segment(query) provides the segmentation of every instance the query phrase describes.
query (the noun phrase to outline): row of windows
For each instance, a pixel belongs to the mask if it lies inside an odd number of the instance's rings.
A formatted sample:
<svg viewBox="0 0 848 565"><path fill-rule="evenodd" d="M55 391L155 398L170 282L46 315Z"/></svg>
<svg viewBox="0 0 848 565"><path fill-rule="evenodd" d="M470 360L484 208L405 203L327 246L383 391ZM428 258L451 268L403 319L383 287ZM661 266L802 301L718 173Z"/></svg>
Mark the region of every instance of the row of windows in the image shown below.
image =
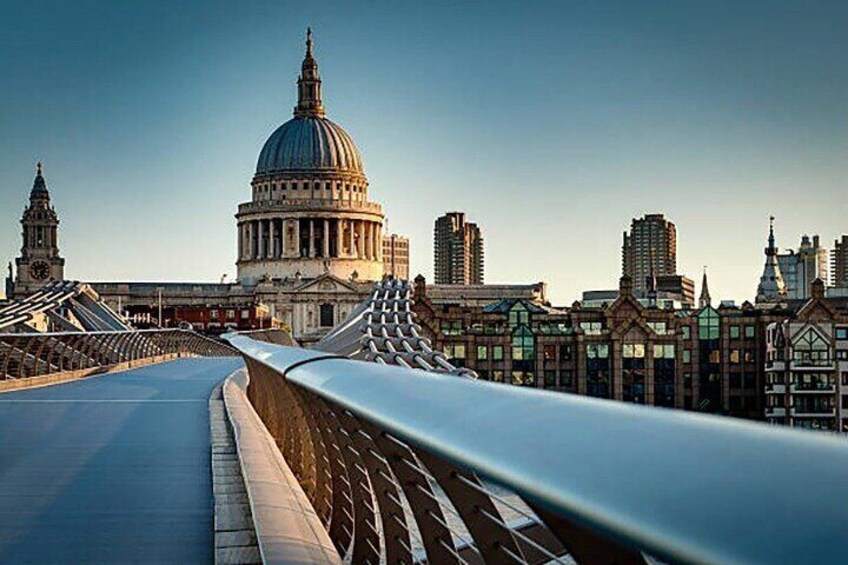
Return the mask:
<svg viewBox="0 0 848 565"><path fill-rule="evenodd" d="M718 321L718 315L714 316L703 316L699 317L698 335L699 339L718 339L720 336L720 327ZM752 339L756 337L756 329L754 325L747 325L743 326L737 325L729 325L729 337L732 339L738 339L742 337L744 331L744 339ZM680 327L682 336L685 340L691 339L691 330L689 326L685 325ZM709 310L704 312L711 312Z"/></svg>
<svg viewBox="0 0 848 565"><path fill-rule="evenodd" d="M340 192L365 193L365 188L356 185L336 183L335 189ZM275 182L256 186L257 192L263 193L276 192L278 187ZM279 185L279 190L285 191L289 188L294 191L298 190L298 183L293 181L290 185L282 181ZM300 182L300 189L305 191L310 189L309 182ZM323 189L328 192L333 188L333 183L325 182ZM321 182L315 182L312 187L315 190L321 190Z"/></svg>
<svg viewBox="0 0 848 565"><path fill-rule="evenodd" d="M827 373L793 373L790 373L790 383L795 385L804 384L809 384L815 382L827 382L831 384L835 384L835 377ZM771 372L766 374L766 382L769 384L785 384L785 378L784 373L775 372ZM848 371L841 373L841 384L848 387Z"/></svg>
<svg viewBox="0 0 848 565"><path fill-rule="evenodd" d="M523 327L512 337L512 360L530 360L535 359L534 337ZM752 349L731 349L729 353L730 364L756 363L756 351ZM497 361L503 360L503 345L477 345L476 359L480 361L489 359L490 346L492 351L491 358ZM622 355L623 359L644 359L646 355L646 344L622 344ZM610 355L610 344L593 344L586 344L586 355L588 359L607 359ZM653 344L653 358L674 360L676 356L676 348L674 344ZM702 352L702 362L717 364L721 363L721 351L716 348ZM546 344L542 349L544 361L552 362L557 360L556 345ZM465 344L455 344L446 346L451 352L448 357L465 359ZM572 345L562 344L560 348L559 360L565 362L573 361ZM682 362L688 364L692 362L691 350L685 348L682 352ZM848 358L848 351L838 350L840 358ZM454 331L449 327L443 327L443 331L448 335L456 335L448 332Z"/></svg>
<svg viewBox="0 0 848 565"><path fill-rule="evenodd" d="M230 320L235 319L236 315L236 311L231 309L225 310L225 317ZM219 318L219 311L216 309L211 309L209 313L210 318ZM246 309L241 311L241 319L249 319L250 315L250 311Z"/></svg>
<svg viewBox="0 0 848 565"><path fill-rule="evenodd" d="M742 329L739 325L731 325L729 328L729 335L731 339L736 339L740 338ZM755 326L750 325L746 325L744 328L744 335L746 339L750 339L755 337Z"/></svg>

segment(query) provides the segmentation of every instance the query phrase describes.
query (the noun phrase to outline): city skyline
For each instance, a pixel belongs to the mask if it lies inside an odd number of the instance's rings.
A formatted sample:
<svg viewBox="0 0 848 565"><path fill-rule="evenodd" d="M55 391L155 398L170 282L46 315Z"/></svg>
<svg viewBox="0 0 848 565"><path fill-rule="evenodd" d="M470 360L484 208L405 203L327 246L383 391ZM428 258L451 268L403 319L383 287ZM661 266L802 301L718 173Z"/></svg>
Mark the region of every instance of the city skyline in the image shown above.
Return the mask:
<svg viewBox="0 0 848 565"><path fill-rule="evenodd" d="M353 19L353 30L325 14L291 17L272 37L268 23L248 38L239 34L260 16L260 10L238 11L228 23L224 7L209 11L186 38L176 42L177 27L190 13L169 14L158 31L165 41L148 62L140 60L132 27L119 49L84 60L113 33L94 25L123 14L115 7L94 20L91 37L71 40L84 24L71 18L67 29L60 27L62 8L42 17L17 13L24 25L11 36L11 47L0 62L28 88L5 99L9 128L0 159L0 189L5 202L0 248L6 262L18 254L20 214L39 158L61 221L61 248L70 278L86 280L218 280L222 273L235 274L233 207L250 194L249 180L261 142L295 103L290 87L306 24L313 23L331 114L357 137L375 197L385 204L392 231L410 237L411 272L432 279L432 219L450 209L466 210L487 233L488 282L548 282L552 302L566 305L590 288L616 288L620 235L634 217L662 212L679 226L679 271L696 279L706 263L715 299L754 299L770 213L775 215L778 248L794 248L803 234L819 234L827 247L847 229L838 212L844 208L846 164L837 157L848 141L838 126L848 76L837 63L846 48L834 33L845 14L834 7L830 14L769 12L768 25L752 26L753 9L738 11L735 23L686 16L684 9L653 22L656 45L635 38L634 28L651 24L650 10L632 11L633 21L625 22L612 11L571 9L557 14L561 30L534 11L510 24L489 12L473 30L464 11L437 23L443 9L425 19L422 32L405 37L391 26L416 15L412 8L368 21ZM720 36L729 36L728 50L750 48L733 67L711 66L721 79L701 98L690 91L703 76L683 76L682 67L715 51ZM671 28L669 19L695 25L695 39L688 43ZM586 29L631 32L620 40L587 37ZM793 54L782 50L773 42L787 32L798 38ZM24 37L36 24L47 38L47 49ZM501 65L465 65L485 55L501 56ZM551 122L541 133L525 123L544 114ZM566 15L576 18L583 30L569 34ZM739 83L750 65L768 67ZM628 42L636 42L634 60L623 59ZM770 55L756 48L757 37L774 49ZM581 121L574 101L593 111ZM399 76L408 87L403 93L391 86ZM221 33L213 48L202 41ZM154 201L167 192L167 209ZM668 60L681 44L689 50ZM355 40L366 29L371 41ZM573 68L551 56L560 53ZM137 82L151 72L150 85ZM565 127L565 138L550 132ZM637 63L628 75L624 63ZM110 71L99 78L86 73ZM530 101L516 97L530 91Z"/></svg>

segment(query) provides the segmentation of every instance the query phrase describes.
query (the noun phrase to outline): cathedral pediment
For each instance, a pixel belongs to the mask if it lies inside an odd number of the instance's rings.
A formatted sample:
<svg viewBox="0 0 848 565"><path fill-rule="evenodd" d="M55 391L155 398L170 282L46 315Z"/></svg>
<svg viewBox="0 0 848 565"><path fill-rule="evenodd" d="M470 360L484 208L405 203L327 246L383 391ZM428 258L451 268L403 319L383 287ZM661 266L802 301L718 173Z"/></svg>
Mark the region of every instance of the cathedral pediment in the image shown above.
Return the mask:
<svg viewBox="0 0 848 565"><path fill-rule="evenodd" d="M350 283L328 273L317 278L306 281L300 286L293 289L299 293L312 293L316 294L323 293L359 293L358 288Z"/></svg>

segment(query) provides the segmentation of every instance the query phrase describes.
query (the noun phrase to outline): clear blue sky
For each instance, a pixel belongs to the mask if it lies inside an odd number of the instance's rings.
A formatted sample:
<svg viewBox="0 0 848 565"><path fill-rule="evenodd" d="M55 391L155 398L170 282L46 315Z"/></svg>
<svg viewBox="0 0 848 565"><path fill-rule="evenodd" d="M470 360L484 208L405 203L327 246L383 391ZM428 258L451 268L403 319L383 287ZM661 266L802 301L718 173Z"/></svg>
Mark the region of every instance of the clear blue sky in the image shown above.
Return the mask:
<svg viewBox="0 0 848 565"><path fill-rule="evenodd" d="M0 257L13 258L20 244L18 220L40 158L62 223L60 238L69 277L87 280L216 280L223 273L233 274L236 235L233 216L238 203L249 199L249 184L261 144L276 126L291 117L306 25L313 26L328 116L350 131L363 156L373 198L385 206L392 229L412 238L412 271L432 275L432 220L446 210L462 209L485 230L488 282L548 281L553 302L567 305L584 289L615 287L620 271L620 235L635 215L664 211L678 225L680 270L696 279L708 264L713 298L751 299L762 267L768 214L776 215L779 246L796 246L802 233L819 233L828 245L848 228L848 7L845 2L636 2L487 2L456 7L454 2L317 3L309 2L34 2L3 5L0 106Z"/></svg>

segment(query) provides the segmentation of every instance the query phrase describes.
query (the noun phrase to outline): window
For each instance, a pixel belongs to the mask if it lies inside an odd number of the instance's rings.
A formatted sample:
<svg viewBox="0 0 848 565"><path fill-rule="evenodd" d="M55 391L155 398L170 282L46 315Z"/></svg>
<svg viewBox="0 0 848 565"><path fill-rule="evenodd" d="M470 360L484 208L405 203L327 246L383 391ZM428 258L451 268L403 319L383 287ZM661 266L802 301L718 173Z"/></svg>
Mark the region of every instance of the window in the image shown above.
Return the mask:
<svg viewBox="0 0 848 565"><path fill-rule="evenodd" d="M446 344L444 347L444 352L445 356L452 360L457 359L465 359L465 344Z"/></svg>
<svg viewBox="0 0 848 565"><path fill-rule="evenodd" d="M840 349L836 350L835 355L836 359L842 361L848 360L848 350L843 349Z"/></svg>
<svg viewBox="0 0 848 565"><path fill-rule="evenodd" d="M675 345L671 344L655 344L653 347L653 355L655 359L675 359Z"/></svg>
<svg viewBox="0 0 848 565"><path fill-rule="evenodd" d="M681 332L683 339L687 340L691 338L691 334L690 327L687 325L681 327Z"/></svg>
<svg viewBox="0 0 848 565"><path fill-rule="evenodd" d="M544 370L544 384L545 388L552 388L556 386L556 370Z"/></svg>
<svg viewBox="0 0 848 565"><path fill-rule="evenodd" d="M816 366L826 365L830 363L830 356L827 344L818 333L811 329L809 329L794 343L793 360L797 365Z"/></svg>
<svg viewBox="0 0 848 565"><path fill-rule="evenodd" d="M666 335L669 333L668 331L666 322L663 321L659 322L654 322L648 321L647 324L657 335Z"/></svg>
<svg viewBox="0 0 848 565"><path fill-rule="evenodd" d="M730 337L732 339L738 339L740 336L740 326L736 325L731 325L729 329Z"/></svg>
<svg viewBox="0 0 848 565"><path fill-rule="evenodd" d="M534 386L534 374L524 371L512 371L512 384L519 386Z"/></svg>
<svg viewBox="0 0 848 565"><path fill-rule="evenodd" d="M569 344L561 344L560 347L560 360L565 362L572 361L572 346Z"/></svg>
<svg viewBox="0 0 848 565"><path fill-rule="evenodd" d="M492 348L492 359L495 361L503 361L503 345L494 345Z"/></svg>
<svg viewBox="0 0 848 565"><path fill-rule="evenodd" d="M543 348L543 356L545 361L556 361L556 346L552 344L546 344Z"/></svg>
<svg viewBox="0 0 848 565"><path fill-rule="evenodd" d="M529 313L524 305L520 302L516 302L516 303L509 312L509 323L511 327L514 327L521 324L525 325L529 324L530 320Z"/></svg>
<svg viewBox="0 0 848 565"><path fill-rule="evenodd" d="M580 327L586 335L601 335L603 328L601 322L580 322Z"/></svg>
<svg viewBox="0 0 848 565"><path fill-rule="evenodd" d="M448 336L453 336L462 335L462 322L458 320L451 321L441 321L441 328L443 335Z"/></svg>
<svg viewBox="0 0 848 565"><path fill-rule="evenodd" d="M476 357L478 361L482 360L486 360L488 357L488 347L485 345L478 345L477 348L477 352Z"/></svg>
<svg viewBox="0 0 848 565"><path fill-rule="evenodd" d="M623 344L622 349L622 354L625 359L631 358L630 359L634 358L641 359L645 357L645 348L644 344Z"/></svg>
<svg viewBox="0 0 848 565"><path fill-rule="evenodd" d="M234 320L235 318L235 310L234 310L231 309L226 311L226 316L228 320Z"/></svg>
<svg viewBox="0 0 848 565"><path fill-rule="evenodd" d="M755 327L752 325L746 325L745 328L745 337L746 339L750 339L755 337Z"/></svg>
<svg viewBox="0 0 848 565"><path fill-rule="evenodd" d="M495 382L503 382L503 371L501 370L494 370L492 373L492 380Z"/></svg>
<svg viewBox="0 0 848 565"><path fill-rule="evenodd" d="M219 314L217 309L211 309L209 313L210 318L218 318Z"/></svg>
<svg viewBox="0 0 848 565"><path fill-rule="evenodd" d="M605 359L609 357L609 344L587 344L586 349L587 358L592 359Z"/></svg>
<svg viewBox="0 0 848 565"><path fill-rule="evenodd" d="M573 387L573 375L572 371L568 370L563 370L560 374L560 387Z"/></svg>
<svg viewBox="0 0 848 565"><path fill-rule="evenodd" d="M319 308L319 321L321 327L332 327L334 324L334 306L331 304L322 304Z"/></svg>
<svg viewBox="0 0 848 565"><path fill-rule="evenodd" d="M848 327L837 327L835 331L835 338L838 340L848 340Z"/></svg>
<svg viewBox="0 0 848 565"><path fill-rule="evenodd" d="M533 360L535 357L534 335L526 327L522 326L513 334L512 341L512 359L520 361L525 360Z"/></svg>
<svg viewBox="0 0 848 565"><path fill-rule="evenodd" d="M250 310L248 309L243 309L241 312L241 318L244 320L246 320L250 318Z"/></svg>
<svg viewBox="0 0 848 565"><path fill-rule="evenodd" d="M739 364L741 360L741 354L739 349L732 349L730 352L730 362L734 364Z"/></svg>
<svg viewBox="0 0 848 565"><path fill-rule="evenodd" d="M710 307L706 307L698 316L698 336L700 340L714 339L718 339L720 334L719 319L717 311Z"/></svg>
<svg viewBox="0 0 848 565"><path fill-rule="evenodd" d="M691 351L689 350L684 350L683 353L683 363L691 363Z"/></svg>

